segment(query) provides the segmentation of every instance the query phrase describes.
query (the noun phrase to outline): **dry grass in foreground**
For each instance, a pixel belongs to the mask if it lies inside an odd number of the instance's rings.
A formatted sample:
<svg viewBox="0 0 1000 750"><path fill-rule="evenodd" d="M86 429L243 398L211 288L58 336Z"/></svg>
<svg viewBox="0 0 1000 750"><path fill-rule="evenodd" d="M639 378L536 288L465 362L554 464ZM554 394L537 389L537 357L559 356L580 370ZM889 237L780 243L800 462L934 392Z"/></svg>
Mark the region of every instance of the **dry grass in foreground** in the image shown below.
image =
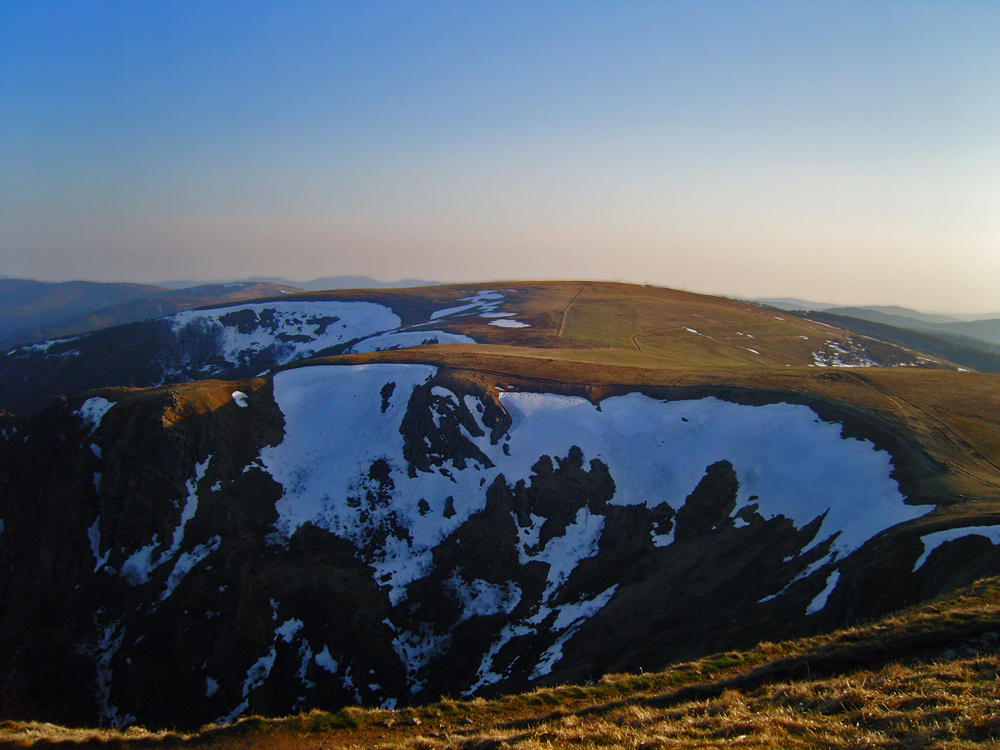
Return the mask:
<svg viewBox="0 0 1000 750"><path fill-rule="evenodd" d="M345 748L408 748L414 750L470 750L580 747L645 748L740 746L750 748L962 748L1000 746L1000 578L991 578L937 601L870 624L807 639L774 644L764 643L749 651L718 654L657 673L607 676L592 685L552 687L495 699L451 700L396 711L350 708L334 713L318 711L280 719L249 717L227 727L208 726L195 733L68 729L40 723L0 722L0 745L14 747L71 744L127 748L267 748L295 750Z"/></svg>

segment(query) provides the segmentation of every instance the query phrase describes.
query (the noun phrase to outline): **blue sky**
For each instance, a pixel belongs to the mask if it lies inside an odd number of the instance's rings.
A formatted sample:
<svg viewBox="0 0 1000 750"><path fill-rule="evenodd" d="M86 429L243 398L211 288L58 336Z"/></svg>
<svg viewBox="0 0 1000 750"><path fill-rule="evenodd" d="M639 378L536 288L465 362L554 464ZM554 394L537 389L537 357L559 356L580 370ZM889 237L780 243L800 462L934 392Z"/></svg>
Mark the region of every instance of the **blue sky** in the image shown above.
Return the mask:
<svg viewBox="0 0 1000 750"><path fill-rule="evenodd" d="M742 296L789 295L841 302L900 304L935 310L998 311L1000 267L1000 5L990 2L364 2L0 2L0 274L49 279L156 280L277 275L300 279L341 274L462 280L533 278L618 279Z"/></svg>

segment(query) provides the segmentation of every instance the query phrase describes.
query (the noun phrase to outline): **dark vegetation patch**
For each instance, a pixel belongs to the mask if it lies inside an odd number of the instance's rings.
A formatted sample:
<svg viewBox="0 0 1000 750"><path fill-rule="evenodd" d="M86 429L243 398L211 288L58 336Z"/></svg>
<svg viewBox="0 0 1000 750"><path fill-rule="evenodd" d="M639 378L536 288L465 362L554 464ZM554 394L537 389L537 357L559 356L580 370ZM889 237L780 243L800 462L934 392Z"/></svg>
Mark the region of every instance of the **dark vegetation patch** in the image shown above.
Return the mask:
<svg viewBox="0 0 1000 750"><path fill-rule="evenodd" d="M448 698L394 711L348 708L333 712L315 710L282 718L249 717L227 727L207 726L194 733L86 730L10 721L0 724L0 739L14 746L96 742L117 747L285 748L294 749L365 747L463 749L495 747L519 748L585 746L657 747L665 744L728 748L734 743L761 748L812 747L883 747L990 746L1000 740L1000 724L994 708L1000 699L1000 581L986 579L939 600L866 624L807 639L764 643L742 651L721 652L655 672L608 675L594 682L546 687L493 699L456 700Z"/></svg>

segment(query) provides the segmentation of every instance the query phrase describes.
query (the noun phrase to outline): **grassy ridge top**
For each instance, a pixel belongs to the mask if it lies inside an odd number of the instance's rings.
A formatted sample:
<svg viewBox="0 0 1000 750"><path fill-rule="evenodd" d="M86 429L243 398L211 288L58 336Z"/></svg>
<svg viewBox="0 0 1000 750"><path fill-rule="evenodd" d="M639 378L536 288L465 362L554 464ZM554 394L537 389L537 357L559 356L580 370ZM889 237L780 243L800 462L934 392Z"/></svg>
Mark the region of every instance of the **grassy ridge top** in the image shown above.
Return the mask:
<svg viewBox="0 0 1000 750"><path fill-rule="evenodd" d="M626 747L724 747L734 744L750 748L840 747L978 747L1000 741L1000 718L995 709L1000 699L1000 578L989 578L941 599L868 624L806 639L760 645L748 651L720 653L657 673L606 676L593 684L538 689L528 693L492 699L454 700L447 698L423 707L394 710L346 708L336 713L317 711L281 719L249 717L227 727L207 726L195 733L69 729L39 723L0 722L0 742L11 747L85 743L114 747L285 748L401 748L454 750L495 748Z"/></svg>
<svg viewBox="0 0 1000 750"><path fill-rule="evenodd" d="M742 301L670 289L608 282L501 282L490 284L452 285L394 290L354 290L302 295L283 299L340 299L369 300L386 304L400 315L405 326L424 322L436 311L454 306L459 298L489 289L505 294L503 310L516 313L517 319L531 327L512 330L491 326L488 321L474 316L461 319L442 318L449 328L469 335L482 344L544 350L552 357L572 361L639 367L667 367L677 369L768 369L814 365L814 353L826 349L829 342L846 349L851 333L842 329ZM893 363L916 359L913 351L865 338L865 346L873 355ZM927 357L923 365L950 367L950 363Z"/></svg>

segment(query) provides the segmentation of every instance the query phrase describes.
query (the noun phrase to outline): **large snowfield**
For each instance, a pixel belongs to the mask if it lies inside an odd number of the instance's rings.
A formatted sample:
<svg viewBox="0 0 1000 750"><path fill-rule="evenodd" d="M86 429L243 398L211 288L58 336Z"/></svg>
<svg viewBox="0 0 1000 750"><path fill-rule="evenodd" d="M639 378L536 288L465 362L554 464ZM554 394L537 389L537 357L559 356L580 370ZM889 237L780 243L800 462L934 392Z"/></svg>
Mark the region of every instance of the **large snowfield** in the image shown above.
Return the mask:
<svg viewBox="0 0 1000 750"><path fill-rule="evenodd" d="M363 549L372 532L390 517L409 531L410 541L390 535L384 545L366 552L380 580L391 584L394 604L405 598L405 585L427 574L433 547L485 504L485 488L502 472L508 484L530 477L532 467L542 455L565 457L573 445L582 449L585 460L598 459L608 465L617 489L611 503L657 505L665 501L678 510L705 474L706 466L725 459L733 464L739 484L736 512L753 501L764 519L782 515L800 527L825 514L814 544L835 535L827 561L844 557L883 530L931 511L931 506L907 506L894 479L889 455L866 441L842 437L840 424L825 422L806 406L782 403L750 407L713 398L664 402L636 393L592 403L582 398L551 394L506 391L498 396L513 424L497 445L491 445L487 428L481 438L463 432L495 465L490 468L471 461L463 470L446 461L446 468L408 473L400 427L412 390L436 374L432 366L380 364L364 366L307 367L275 375L275 398L286 419L284 442L261 453L262 464L284 488L276 531L285 539L306 521L350 539ZM391 487L387 501L375 509L346 502L371 488L370 466L380 459L388 464ZM600 528L589 526L590 543L573 545L573 560L582 559L600 536ZM436 386L434 396L457 406L460 396ZM476 418L481 419L482 403L468 395L464 401ZM396 384L386 404L380 392L388 383ZM452 497L455 513L448 519L443 509ZM672 543L668 535L656 539L659 545ZM551 563L565 569L568 562Z"/></svg>

